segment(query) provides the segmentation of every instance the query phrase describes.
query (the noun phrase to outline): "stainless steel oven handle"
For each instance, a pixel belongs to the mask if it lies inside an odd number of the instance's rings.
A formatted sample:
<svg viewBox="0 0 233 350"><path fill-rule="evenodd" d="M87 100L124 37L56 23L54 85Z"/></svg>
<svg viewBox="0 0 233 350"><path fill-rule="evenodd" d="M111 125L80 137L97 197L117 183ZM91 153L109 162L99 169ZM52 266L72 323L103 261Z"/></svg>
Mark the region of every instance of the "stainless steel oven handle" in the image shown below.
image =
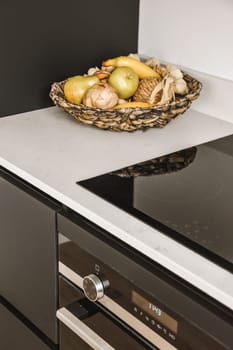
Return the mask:
<svg viewBox="0 0 233 350"><path fill-rule="evenodd" d="M63 307L63 308L59 309L56 314L57 318L63 323L79 337L87 344L92 348L95 350L116 350L90 328L80 320L71 313L70 311Z"/></svg>

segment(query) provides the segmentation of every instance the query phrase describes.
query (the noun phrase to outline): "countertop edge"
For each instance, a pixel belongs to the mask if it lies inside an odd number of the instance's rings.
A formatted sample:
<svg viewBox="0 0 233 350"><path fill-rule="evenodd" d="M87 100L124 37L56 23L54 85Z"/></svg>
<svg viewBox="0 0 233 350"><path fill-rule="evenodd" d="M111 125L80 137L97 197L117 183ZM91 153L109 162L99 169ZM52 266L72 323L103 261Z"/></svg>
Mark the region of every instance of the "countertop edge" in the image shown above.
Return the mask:
<svg viewBox="0 0 233 350"><path fill-rule="evenodd" d="M126 243L147 256L154 261L160 264L212 297L231 309L233 309L233 281L231 273L193 251L147 225L135 218L131 217L126 213L85 190L79 186L77 186L81 193L88 197L95 197L99 205L107 206L122 216L126 221L130 219L131 224L139 225L142 232L146 231L148 235L151 234L156 238L156 249L138 237L134 237L129 233L114 224L114 222L108 221L106 217L101 216L89 207L77 202L22 170L0 157L0 163L3 167L52 197L109 232Z"/></svg>

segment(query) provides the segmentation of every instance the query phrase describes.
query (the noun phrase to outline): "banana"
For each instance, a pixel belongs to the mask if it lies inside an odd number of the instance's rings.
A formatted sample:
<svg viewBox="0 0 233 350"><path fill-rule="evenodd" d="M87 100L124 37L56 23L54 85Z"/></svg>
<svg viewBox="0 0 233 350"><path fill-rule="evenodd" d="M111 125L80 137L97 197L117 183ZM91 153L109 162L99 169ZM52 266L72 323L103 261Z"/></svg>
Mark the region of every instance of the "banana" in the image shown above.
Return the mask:
<svg viewBox="0 0 233 350"><path fill-rule="evenodd" d="M103 66L107 67L111 66L118 67L129 67L135 71L135 72L139 77L141 79L149 77L153 77L160 78L160 75L155 71L144 63L137 60L131 57L127 56L120 56L115 58L109 59L103 62Z"/></svg>
<svg viewBox="0 0 233 350"><path fill-rule="evenodd" d="M154 105L144 102L139 102L133 101L135 102L128 102L121 104L115 105L117 106L113 107L113 109L130 108L144 108L153 107Z"/></svg>

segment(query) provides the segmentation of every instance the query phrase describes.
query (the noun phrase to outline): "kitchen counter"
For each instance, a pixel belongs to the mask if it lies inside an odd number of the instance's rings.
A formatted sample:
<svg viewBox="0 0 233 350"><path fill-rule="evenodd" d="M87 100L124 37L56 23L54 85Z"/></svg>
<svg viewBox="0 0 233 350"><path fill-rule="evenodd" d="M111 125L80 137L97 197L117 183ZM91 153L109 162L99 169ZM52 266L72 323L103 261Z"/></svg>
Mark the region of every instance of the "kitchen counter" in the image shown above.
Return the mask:
<svg viewBox="0 0 233 350"><path fill-rule="evenodd" d="M219 120L213 117L191 110L171 122L163 129L151 129L144 132L140 131L133 133L121 133L109 132L80 124L71 117L56 107L48 108L0 119L0 166L4 167L85 217L102 227L111 234L117 237L183 278L229 307L233 309L233 279L232 274L138 220L77 185L76 182L133 164L142 161L233 134L233 124Z"/></svg>

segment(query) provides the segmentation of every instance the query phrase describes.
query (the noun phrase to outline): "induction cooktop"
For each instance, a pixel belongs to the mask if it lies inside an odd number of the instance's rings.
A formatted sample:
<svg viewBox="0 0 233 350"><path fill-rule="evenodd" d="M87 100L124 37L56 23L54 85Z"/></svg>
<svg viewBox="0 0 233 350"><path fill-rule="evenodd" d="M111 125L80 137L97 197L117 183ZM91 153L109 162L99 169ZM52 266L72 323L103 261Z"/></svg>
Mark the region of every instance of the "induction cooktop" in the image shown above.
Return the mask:
<svg viewBox="0 0 233 350"><path fill-rule="evenodd" d="M166 234L228 269L233 270L233 135L224 138L157 158L106 174L80 182L78 184L160 231Z"/></svg>

